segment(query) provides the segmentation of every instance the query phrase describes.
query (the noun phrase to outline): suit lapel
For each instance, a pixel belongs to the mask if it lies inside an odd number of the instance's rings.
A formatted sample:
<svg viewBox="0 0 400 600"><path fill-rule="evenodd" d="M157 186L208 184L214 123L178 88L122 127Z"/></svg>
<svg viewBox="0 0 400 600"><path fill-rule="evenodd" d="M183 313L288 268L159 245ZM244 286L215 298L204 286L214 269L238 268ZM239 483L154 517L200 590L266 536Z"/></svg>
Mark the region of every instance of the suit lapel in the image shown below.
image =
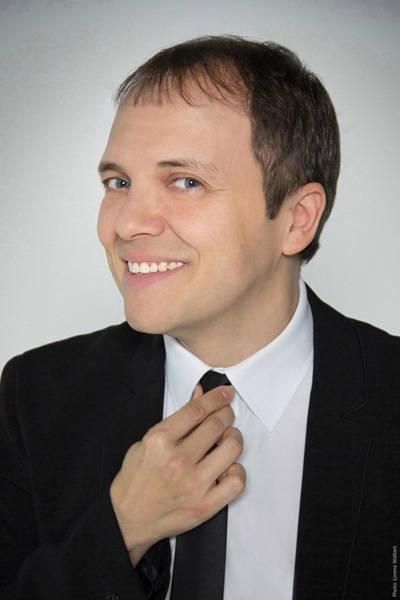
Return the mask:
<svg viewBox="0 0 400 600"><path fill-rule="evenodd" d="M360 422L366 400L365 375L363 365L361 344L351 322L325 305L309 290L309 297L314 319L314 374L308 418L300 508L293 599L298 600L321 598L327 600L344 598L347 575L360 505L371 434L370 430Z"/></svg>
<svg viewBox="0 0 400 600"><path fill-rule="evenodd" d="M102 466L100 476L100 488L102 489L109 485L120 468L126 452L131 445L140 440L150 428L162 419L165 377L164 373L165 351L162 336L143 335L130 358L122 380L117 375L113 384L112 391L107 391L113 399L113 403L106 414L104 426Z"/></svg>

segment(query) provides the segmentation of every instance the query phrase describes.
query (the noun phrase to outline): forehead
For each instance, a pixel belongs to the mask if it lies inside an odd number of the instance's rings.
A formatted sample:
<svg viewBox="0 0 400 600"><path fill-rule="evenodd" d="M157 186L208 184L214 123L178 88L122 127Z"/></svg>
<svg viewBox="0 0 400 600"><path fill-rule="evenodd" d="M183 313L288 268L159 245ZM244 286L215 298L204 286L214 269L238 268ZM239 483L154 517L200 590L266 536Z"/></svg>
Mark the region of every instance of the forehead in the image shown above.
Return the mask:
<svg viewBox="0 0 400 600"><path fill-rule="evenodd" d="M199 91L191 94L191 103L176 94L163 98L159 102L150 97L141 98L139 103L125 101L118 110L111 131L105 156L111 152L123 154L136 152L142 154L179 152L185 156L197 153L226 159L232 155L252 153L250 121L241 106L210 98Z"/></svg>

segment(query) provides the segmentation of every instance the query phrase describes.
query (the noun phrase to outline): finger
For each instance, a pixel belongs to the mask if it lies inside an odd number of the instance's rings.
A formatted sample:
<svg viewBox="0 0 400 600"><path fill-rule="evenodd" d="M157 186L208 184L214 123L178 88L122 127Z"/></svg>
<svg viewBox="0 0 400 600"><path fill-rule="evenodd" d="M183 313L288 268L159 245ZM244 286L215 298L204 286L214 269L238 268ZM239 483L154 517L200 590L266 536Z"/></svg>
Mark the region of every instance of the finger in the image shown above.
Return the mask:
<svg viewBox="0 0 400 600"><path fill-rule="evenodd" d="M178 442L185 437L206 419L211 414L228 405L232 400L235 392L231 386L220 386L201 396L192 399L178 411L160 423L162 427L167 433L171 440Z"/></svg>
<svg viewBox="0 0 400 600"><path fill-rule="evenodd" d="M209 493L209 502L216 508L215 513L219 511L233 500L244 492L246 484L246 472L243 466L239 463L235 462L227 469L226 474L223 478L220 483L214 485Z"/></svg>
<svg viewBox="0 0 400 600"><path fill-rule="evenodd" d="M226 431L233 424L235 417L233 410L229 405L224 407L210 415L185 438L182 443L182 450L186 452L191 458L193 464L201 460L223 437Z"/></svg>
<svg viewBox="0 0 400 600"><path fill-rule="evenodd" d="M215 449L211 453L206 455L202 461L197 464L202 477L211 482L224 479L223 474L228 472L233 463L239 458L243 451L243 437L238 428L229 427L225 432L220 442Z"/></svg>
<svg viewBox="0 0 400 600"><path fill-rule="evenodd" d="M238 441L241 446L243 452L244 442L243 437L240 431L240 430L235 429L234 433L233 434L237 436ZM220 483L223 478L227 476L227 471L225 471L217 478L217 482ZM227 430L225 437L229 437L231 434L230 430ZM219 443L221 444L223 440Z"/></svg>

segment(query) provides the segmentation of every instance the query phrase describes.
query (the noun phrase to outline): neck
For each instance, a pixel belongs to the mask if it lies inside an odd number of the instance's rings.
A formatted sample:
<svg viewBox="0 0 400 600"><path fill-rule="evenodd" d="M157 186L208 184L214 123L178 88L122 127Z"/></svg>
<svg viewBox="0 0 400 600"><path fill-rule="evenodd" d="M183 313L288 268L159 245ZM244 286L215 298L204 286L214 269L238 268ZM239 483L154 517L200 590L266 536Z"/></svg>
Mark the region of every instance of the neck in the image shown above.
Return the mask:
<svg viewBox="0 0 400 600"><path fill-rule="evenodd" d="M259 307L254 307L254 311L245 311L251 317L247 319L233 316L222 324L212 324L208 327L204 326L193 332L185 332L184 336L175 336L182 345L210 367L228 367L239 363L251 356L274 340L286 327L294 315L299 299L299 272L291 278L286 286L280 289L275 289L265 300L264 308L261 313Z"/></svg>

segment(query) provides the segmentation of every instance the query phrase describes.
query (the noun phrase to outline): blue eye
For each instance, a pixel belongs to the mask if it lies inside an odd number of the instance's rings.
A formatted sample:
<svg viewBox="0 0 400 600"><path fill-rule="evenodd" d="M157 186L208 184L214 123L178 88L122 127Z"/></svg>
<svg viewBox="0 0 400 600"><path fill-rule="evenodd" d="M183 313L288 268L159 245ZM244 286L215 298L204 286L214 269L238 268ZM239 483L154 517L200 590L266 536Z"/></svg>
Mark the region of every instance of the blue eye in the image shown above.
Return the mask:
<svg viewBox="0 0 400 600"><path fill-rule="evenodd" d="M124 189L124 188L128 189L130 188L130 184L125 180L121 178L116 177L108 179L105 183L111 189Z"/></svg>
<svg viewBox="0 0 400 600"><path fill-rule="evenodd" d="M186 189L192 189L201 186L200 182L193 178L187 177L182 177L175 180L174 185L179 188Z"/></svg>

